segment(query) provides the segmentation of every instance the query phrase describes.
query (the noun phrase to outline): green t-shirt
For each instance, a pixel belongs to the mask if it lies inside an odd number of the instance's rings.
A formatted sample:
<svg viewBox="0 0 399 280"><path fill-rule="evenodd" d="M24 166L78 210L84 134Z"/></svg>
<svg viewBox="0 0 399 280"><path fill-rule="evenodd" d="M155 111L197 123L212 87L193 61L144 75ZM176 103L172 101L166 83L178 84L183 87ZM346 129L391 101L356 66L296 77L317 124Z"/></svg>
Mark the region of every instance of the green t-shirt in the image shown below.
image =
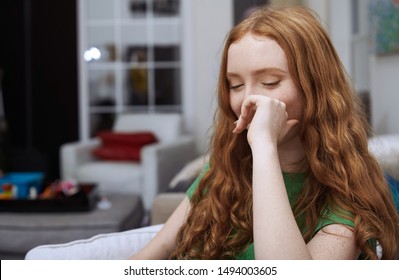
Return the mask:
<svg viewBox="0 0 399 280"><path fill-rule="evenodd" d="M283 176L289 200L291 207L292 207L299 194L301 193L305 179L305 174L295 174L287 173L283 172ZM328 211L319 221L313 234L313 235L317 233L320 229L328 225L333 224L343 224L354 228L354 224L352 220L346 219L336 215L332 211ZM254 252L254 243L251 243L243 252L236 256L236 259L241 260L251 260L255 259ZM207 164L201 173L187 191L188 197L191 199L194 193L197 188L199 183L203 176L209 169L209 165ZM304 228L299 229L303 232Z"/></svg>

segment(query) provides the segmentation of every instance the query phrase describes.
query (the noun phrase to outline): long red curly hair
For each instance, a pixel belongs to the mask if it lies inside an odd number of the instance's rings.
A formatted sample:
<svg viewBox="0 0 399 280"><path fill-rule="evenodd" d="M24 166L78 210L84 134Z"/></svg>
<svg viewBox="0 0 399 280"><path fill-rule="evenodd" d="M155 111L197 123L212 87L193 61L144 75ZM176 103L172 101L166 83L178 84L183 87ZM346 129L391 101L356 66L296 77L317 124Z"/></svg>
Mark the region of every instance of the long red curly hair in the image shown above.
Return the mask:
<svg viewBox="0 0 399 280"><path fill-rule="evenodd" d="M185 223L181 228L176 239L176 248L170 257L180 259L231 259L244 250L253 242L252 189L252 157L245 133L237 135L232 133L236 117L229 105L229 91L226 77L227 61L227 53L230 45L249 33L274 39L285 52L287 58L291 76L303 95L303 117L300 133L306 156L304 160L308 168L304 188L294 207L295 217L304 216L305 230L303 236L306 243L311 239L319 218L327 209L335 211L338 216L348 212L354 214L345 218L352 219L355 225L354 232L357 245L364 257L371 259L377 259L375 245L369 240L377 240L382 248L382 259L394 259L398 251L399 237L398 215L380 165L368 150L368 132L363 111L337 54L327 34L313 14L305 8L295 8L273 9L263 6L231 30L227 37L222 56L218 85L218 108L215 120L215 128L211 144L210 170L205 174L191 200L191 210Z"/></svg>

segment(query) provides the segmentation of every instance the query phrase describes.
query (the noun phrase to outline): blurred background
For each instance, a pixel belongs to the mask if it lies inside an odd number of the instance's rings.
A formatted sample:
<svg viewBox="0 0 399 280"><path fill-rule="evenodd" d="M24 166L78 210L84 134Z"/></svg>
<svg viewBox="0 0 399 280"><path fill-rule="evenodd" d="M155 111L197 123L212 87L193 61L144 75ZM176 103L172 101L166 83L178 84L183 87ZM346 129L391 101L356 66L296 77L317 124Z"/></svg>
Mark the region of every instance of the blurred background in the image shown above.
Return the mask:
<svg viewBox="0 0 399 280"><path fill-rule="evenodd" d="M221 50L227 31L258 5L305 5L315 10L332 39L357 91L364 101L371 125L377 134L399 134L398 110L399 98L399 1L389 0L302 0L293 1L229 0L39 0L1 0L0 5L0 169L4 171L44 171L50 179L59 178L59 148L64 143L74 141L85 141L100 131L112 127L115 115L128 112L180 112L184 117L185 132L195 136L198 153L206 152L216 104L215 91Z"/></svg>

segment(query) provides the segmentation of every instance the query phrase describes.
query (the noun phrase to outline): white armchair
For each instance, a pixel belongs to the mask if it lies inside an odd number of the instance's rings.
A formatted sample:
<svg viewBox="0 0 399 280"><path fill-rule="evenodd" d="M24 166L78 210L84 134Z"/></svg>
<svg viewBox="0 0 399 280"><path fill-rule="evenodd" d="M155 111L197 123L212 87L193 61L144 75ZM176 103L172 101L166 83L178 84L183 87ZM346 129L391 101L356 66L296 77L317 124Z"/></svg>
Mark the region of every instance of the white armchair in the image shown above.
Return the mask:
<svg viewBox="0 0 399 280"><path fill-rule="evenodd" d="M61 171L61 178L65 180L71 178L83 183L97 183L102 194L113 193L132 193L141 195L146 210L150 210L155 196L166 189L171 179L185 164L196 156L194 138L182 134L182 117L178 114L122 114L117 117L113 128L114 132L135 132L150 131L155 134L159 142L144 146L140 152L141 162L128 162L100 160L92 155L92 150L100 145L100 140L96 138L83 142L66 143L60 149Z"/></svg>

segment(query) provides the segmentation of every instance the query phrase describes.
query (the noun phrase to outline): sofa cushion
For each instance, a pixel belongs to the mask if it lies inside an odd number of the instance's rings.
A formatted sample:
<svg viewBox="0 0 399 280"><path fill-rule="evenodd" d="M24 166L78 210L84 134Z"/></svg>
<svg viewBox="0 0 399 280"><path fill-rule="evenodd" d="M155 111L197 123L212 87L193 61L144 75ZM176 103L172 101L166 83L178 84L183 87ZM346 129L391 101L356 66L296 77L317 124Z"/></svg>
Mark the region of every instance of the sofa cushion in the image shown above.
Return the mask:
<svg viewBox="0 0 399 280"><path fill-rule="evenodd" d="M185 192L173 192L171 193L161 193L157 195L152 206L151 215L151 224L154 225L158 224L165 223L178 206L183 200L187 195Z"/></svg>
<svg viewBox="0 0 399 280"><path fill-rule="evenodd" d="M132 132L132 128L134 128L134 132L146 131L150 131L154 133L159 141L164 143L173 142L181 135L182 129L182 115L178 113L157 113L153 114L145 113L135 113L133 114L121 114L117 117L113 127L113 131L118 132Z"/></svg>
<svg viewBox="0 0 399 280"><path fill-rule="evenodd" d="M384 171L391 176L397 180L399 180L399 134L388 134L386 135L378 135L373 137L369 139L368 145L370 152L374 155L381 165Z"/></svg>
<svg viewBox="0 0 399 280"><path fill-rule="evenodd" d="M116 146L125 145L137 146L141 146L152 143L157 142L157 138L155 136L152 132L131 132L133 133L125 132L104 131L100 131L97 135L101 140L104 145Z"/></svg>
<svg viewBox="0 0 399 280"><path fill-rule="evenodd" d="M202 155L186 164L172 179L169 184L169 191L181 191L185 192L191 185L203 169L204 165L209 161L209 155Z"/></svg>
<svg viewBox="0 0 399 280"><path fill-rule="evenodd" d="M101 146L93 149L92 154L98 158L104 160L134 161L140 161L140 151L143 146L153 143L155 143L158 141L154 134L150 132L131 132L133 133L125 132L102 131L97 134L101 141Z"/></svg>
<svg viewBox="0 0 399 280"><path fill-rule="evenodd" d="M92 150L93 155L100 159L105 160L131 161L140 161L140 151L141 147L133 146L114 146L106 145L93 149L93 152Z"/></svg>

